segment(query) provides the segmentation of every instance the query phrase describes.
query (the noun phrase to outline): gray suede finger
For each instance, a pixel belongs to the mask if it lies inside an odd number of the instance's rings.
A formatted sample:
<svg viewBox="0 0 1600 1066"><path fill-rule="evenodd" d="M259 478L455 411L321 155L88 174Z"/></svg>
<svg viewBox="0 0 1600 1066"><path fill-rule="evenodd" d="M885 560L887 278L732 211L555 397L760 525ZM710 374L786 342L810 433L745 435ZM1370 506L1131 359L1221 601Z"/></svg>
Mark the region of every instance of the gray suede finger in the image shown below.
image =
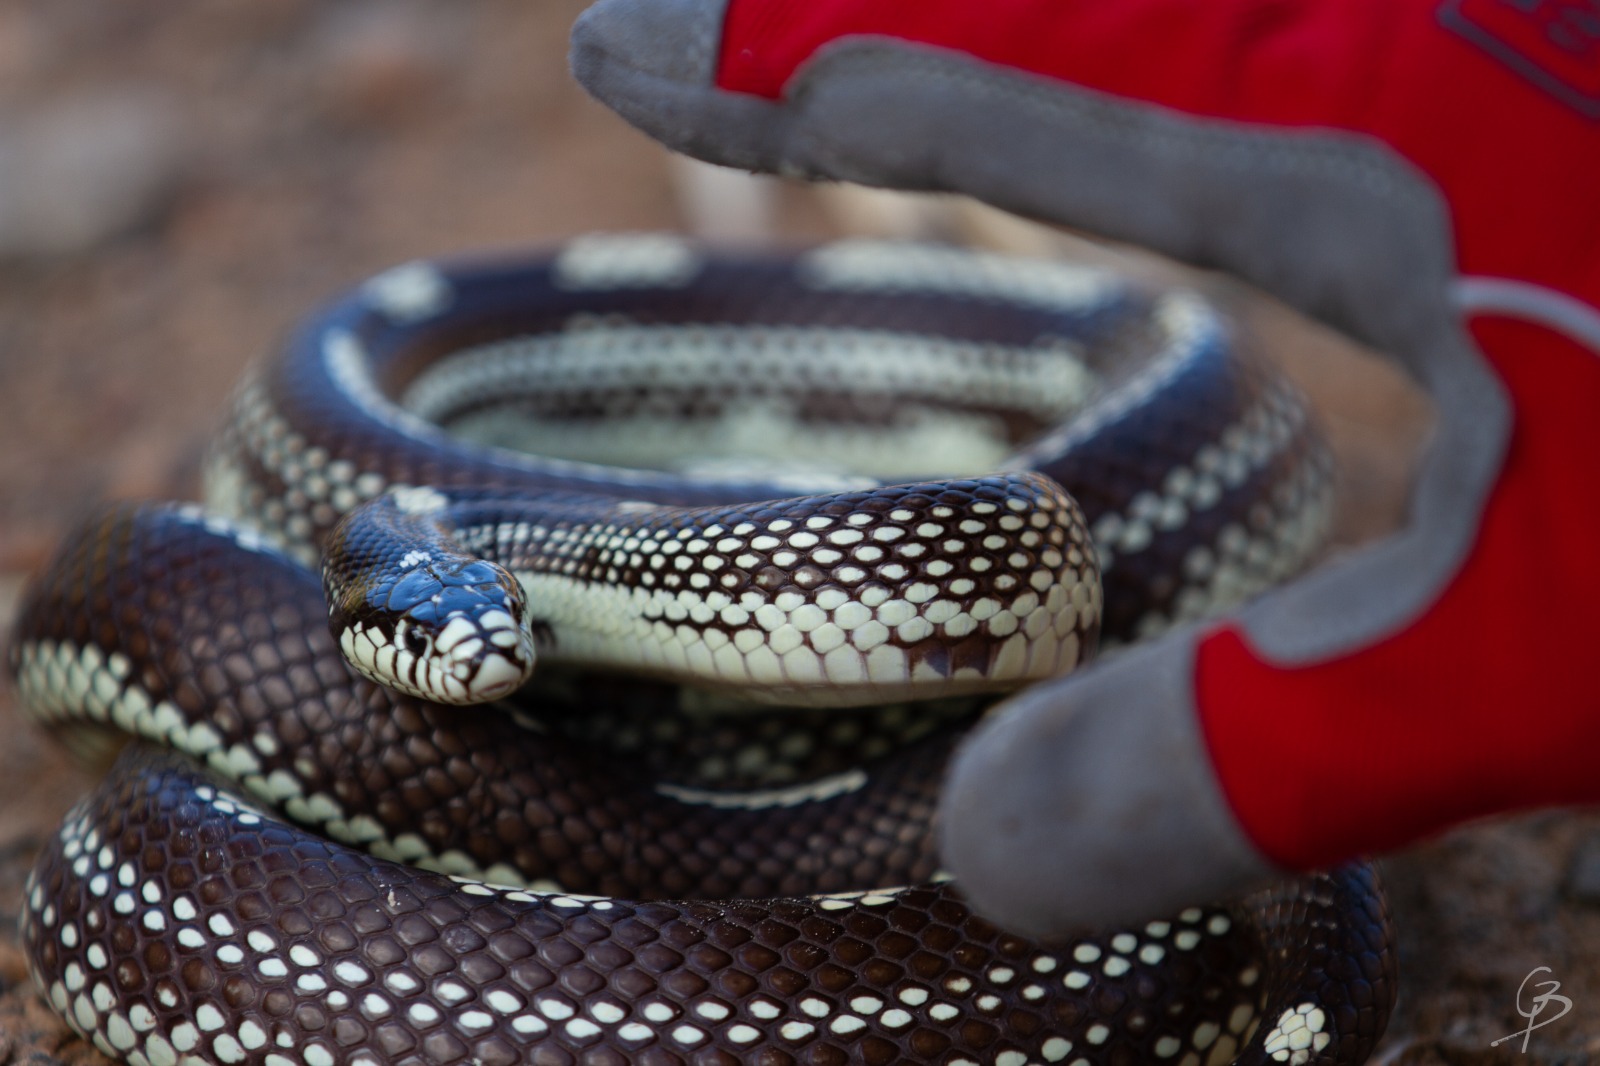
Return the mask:
<svg viewBox="0 0 1600 1066"><path fill-rule="evenodd" d="M1139 922L1222 897L1276 874L1241 834L1210 769L1192 707L1192 637L1178 634L1062 681L1034 687L1011 701L983 724L960 750L948 774L940 811L943 859L977 909L1008 928L1039 936Z"/></svg>
<svg viewBox="0 0 1600 1066"><path fill-rule="evenodd" d="M587 90L630 122L676 150L712 162L754 170L781 170L787 117L782 105L754 97L721 92L712 88L725 4L700 0L601 0L580 15L572 30L570 60L574 75Z"/></svg>
<svg viewBox="0 0 1600 1066"><path fill-rule="evenodd" d="M958 53L865 36L829 44L797 73L780 102L720 91L713 84L723 4L684 0L600 0L574 28L573 67L581 82L634 123L670 146L718 162L764 170L969 193L1003 207L1147 245L1181 259L1226 268L1395 357L1440 404L1436 440L1420 471L1409 530L1257 602L1241 616L1244 628L1264 657L1285 664L1327 660L1389 636L1412 622L1451 580L1467 554L1510 433L1510 403L1464 331L1451 300L1454 260L1448 211L1428 178L1375 139L1335 130L1284 130L1187 115L976 61Z"/></svg>

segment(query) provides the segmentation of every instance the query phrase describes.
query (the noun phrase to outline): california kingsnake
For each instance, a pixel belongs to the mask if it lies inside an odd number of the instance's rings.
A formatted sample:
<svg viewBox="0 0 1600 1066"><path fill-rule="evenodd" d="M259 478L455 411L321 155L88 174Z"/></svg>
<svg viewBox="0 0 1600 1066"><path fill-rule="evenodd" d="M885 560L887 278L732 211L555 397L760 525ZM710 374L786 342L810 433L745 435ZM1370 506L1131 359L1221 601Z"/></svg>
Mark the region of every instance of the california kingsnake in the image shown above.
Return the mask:
<svg viewBox="0 0 1600 1066"><path fill-rule="evenodd" d="M1382 895L1366 867L1306 878L1232 907L1189 911L1143 929L1047 946L1008 935L968 913L952 886L940 883L930 830L940 767L960 731L944 721L863 765L839 765L792 740L745 738L698 762L704 778L662 779L635 753L577 748L561 735L573 711L714 719L742 697L597 674L596 656L539 680L514 712L447 708L357 678L343 663L309 559L342 514L392 488L471 500L532 488L566 502L604 488L650 515L658 503L738 511L743 520L717 523L706 510L676 552L619 527L575 534L567 580L616 580L671 586L683 617L648 618L638 632L706 635L722 612L694 611L713 553L783 615L728 627L800 634L796 647L820 659L873 647L921 648L895 670L958 675L974 628L1010 610L1007 632L1027 630L1030 612L1004 606L952 627L968 604L944 588L981 554L984 534L940 552L962 520L933 513L943 488L872 510L874 472L898 481L944 469L966 495L1004 517L1015 479L1037 469L1069 485L1082 503L1106 578L1105 629L1125 641L1216 607L1294 571L1315 550L1327 510L1327 467L1301 407L1283 386L1242 357L1212 309L1189 295L1142 292L1101 274L931 249L838 244L789 258L709 258L677 240L625 237L574 242L548 261L399 269L332 306L243 390L210 469L209 504L260 532L191 509L120 508L85 526L35 586L18 623L10 663L34 715L93 745L94 726L133 734L204 762L206 769L140 745L69 820L36 867L22 924L34 973L47 997L79 1031L136 1066L202 1062L329 1066L335 1062L1360 1062L1381 1032L1395 988ZM806 522L739 504L832 485L853 493L851 510L812 500L813 530L901 528L877 543L900 553L848 554L872 537L842 538L821 562L794 543ZM798 438L819 441L816 460L777 475L722 460L759 410L782 460ZM590 464L621 455L610 435L633 434L635 454L677 469L617 471ZM536 520L492 516L463 528L524 545ZM1025 595L1049 539L1008 544ZM445 435L566 450L551 461ZM851 636L875 621L890 634L857 649ZM816 676L779 667L796 698ZM827 624L845 634L825 651L814 636ZM928 445L946 431L962 442L952 453Z"/></svg>

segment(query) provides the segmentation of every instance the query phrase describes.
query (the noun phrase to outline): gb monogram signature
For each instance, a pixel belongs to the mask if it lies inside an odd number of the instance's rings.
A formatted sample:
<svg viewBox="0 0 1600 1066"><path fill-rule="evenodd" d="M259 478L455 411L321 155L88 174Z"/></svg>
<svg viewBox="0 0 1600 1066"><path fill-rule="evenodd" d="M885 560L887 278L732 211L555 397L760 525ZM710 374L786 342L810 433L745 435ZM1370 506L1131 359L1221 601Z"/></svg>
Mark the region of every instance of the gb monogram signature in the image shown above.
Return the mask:
<svg viewBox="0 0 1600 1066"><path fill-rule="evenodd" d="M1558 994L1560 983L1554 980L1537 982L1535 988L1548 990L1532 996L1527 1007L1524 1006L1523 995L1530 981L1539 973L1552 973L1549 967L1541 966L1531 971L1519 986L1516 1001L1517 1013L1529 1022L1525 1029L1493 1041L1490 1046L1497 1046L1518 1036L1522 1038L1521 1053L1526 1053L1528 1040L1532 1031L1557 1020L1570 1011L1573 1005L1569 998ZM1553 1003L1560 1004L1559 1012L1541 1020L1539 1016Z"/></svg>

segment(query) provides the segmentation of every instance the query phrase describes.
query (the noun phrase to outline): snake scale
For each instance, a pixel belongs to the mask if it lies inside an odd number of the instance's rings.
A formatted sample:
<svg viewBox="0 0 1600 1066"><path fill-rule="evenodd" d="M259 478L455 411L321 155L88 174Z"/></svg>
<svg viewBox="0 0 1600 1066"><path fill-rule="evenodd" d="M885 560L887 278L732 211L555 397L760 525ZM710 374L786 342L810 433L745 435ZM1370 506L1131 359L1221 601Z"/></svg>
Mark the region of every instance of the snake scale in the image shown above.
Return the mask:
<svg viewBox="0 0 1600 1066"><path fill-rule="evenodd" d="M1387 911L1372 868L1345 867L1132 929L1040 943L1003 932L970 912L938 868L932 828L940 771L965 726L1020 683L1063 672L1094 652L1200 617L1295 572L1318 547L1329 509L1328 462L1296 395L1242 352L1224 319L1198 298L1059 264L857 241L784 256L710 255L671 237L591 237L537 260L398 267L331 305L246 383L207 468L207 511L191 505L112 506L74 533L26 596L9 659L27 710L87 755L107 758L134 735L97 792L67 817L30 877L21 925L32 972L49 1003L99 1048L136 1066L583 1063L1314 1064L1362 1062L1383 1030L1396 988ZM537 659L532 682L493 709L446 705L507 695ZM326 546L332 607L311 565ZM485 588L509 605L461 607Z"/></svg>

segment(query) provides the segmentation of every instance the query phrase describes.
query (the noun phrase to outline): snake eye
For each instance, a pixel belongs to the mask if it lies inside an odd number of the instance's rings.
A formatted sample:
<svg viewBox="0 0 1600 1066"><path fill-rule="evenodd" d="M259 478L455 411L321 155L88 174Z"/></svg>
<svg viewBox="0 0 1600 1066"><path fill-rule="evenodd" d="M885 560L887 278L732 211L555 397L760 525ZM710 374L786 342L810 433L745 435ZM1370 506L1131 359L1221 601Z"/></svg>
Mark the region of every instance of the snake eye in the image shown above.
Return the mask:
<svg viewBox="0 0 1600 1066"><path fill-rule="evenodd" d="M402 639L404 647L411 653L418 656L423 655L429 648L429 639L426 632L420 627L414 625L407 628L404 633Z"/></svg>

